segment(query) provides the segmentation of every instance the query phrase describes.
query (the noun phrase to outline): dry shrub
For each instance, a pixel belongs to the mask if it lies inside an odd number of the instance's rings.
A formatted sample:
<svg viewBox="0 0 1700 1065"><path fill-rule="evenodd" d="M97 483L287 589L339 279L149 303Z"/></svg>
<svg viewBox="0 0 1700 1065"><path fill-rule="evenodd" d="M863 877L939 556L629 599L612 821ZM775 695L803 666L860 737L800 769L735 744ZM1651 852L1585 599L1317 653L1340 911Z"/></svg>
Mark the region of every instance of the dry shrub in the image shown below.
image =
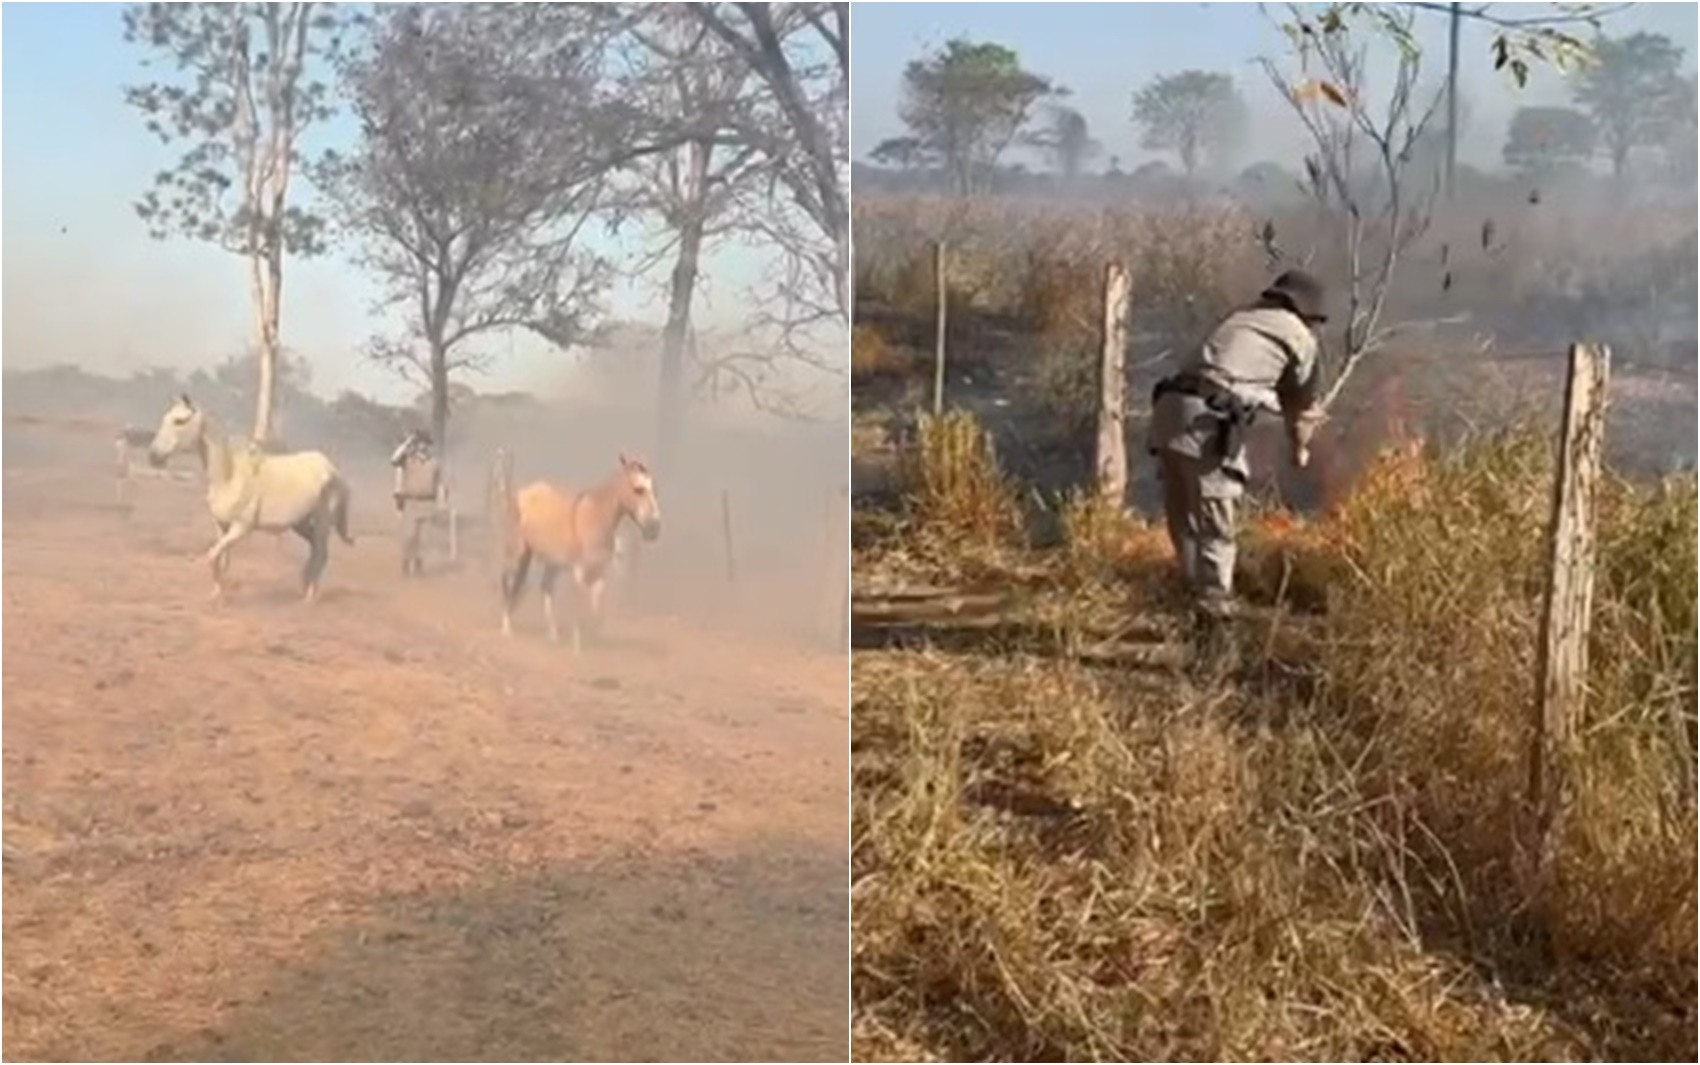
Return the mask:
<svg viewBox="0 0 1700 1065"><path fill-rule="evenodd" d="M952 409L940 415L921 414L913 447L903 456L901 474L908 511L919 530L931 538L974 548L993 547L1018 540L1022 529L1021 510L1013 489L1000 471L992 439L971 412Z"/></svg>
<svg viewBox="0 0 1700 1065"><path fill-rule="evenodd" d="M912 371L915 361L906 350L889 342L877 327L866 324L856 324L852 331L851 375L852 385L865 385L877 380L905 376Z"/></svg>
<svg viewBox="0 0 1700 1065"><path fill-rule="evenodd" d="M1019 278L1010 276L1011 237L1008 210L992 201L966 201L933 197L908 197L857 205L853 211L856 299L859 304L877 305L907 317L932 316L937 305L936 245L942 240L946 246L946 285L950 309L996 312L1004 310L1018 290Z"/></svg>
<svg viewBox="0 0 1700 1065"><path fill-rule="evenodd" d="M1521 850L1528 838L1525 793L1553 463L1549 434L1512 432L1442 458L1410 448L1388 455L1331 518L1351 580L1338 583L1330 603L1326 681L1330 700L1356 735L1375 791L1388 797L1383 816L1401 821L1449 932L1479 951L1516 958L1530 932L1552 952L1538 955L1557 984L1579 977L1631 997L1655 989L1683 1007L1690 1054L1694 1020L1696 822L1694 804L1696 497L1693 479L1646 488L1610 479L1602 490L1587 712L1573 756L1577 792L1563 832L1556 887L1537 894Z"/></svg>
<svg viewBox="0 0 1700 1065"><path fill-rule="evenodd" d="M1079 581L1120 580L1147 583L1173 577L1173 552L1165 531L1091 489L1077 489L1064 496L1060 512L1064 551L1069 572Z"/></svg>
<svg viewBox="0 0 1700 1065"><path fill-rule="evenodd" d="M1057 422L1060 434L1076 437L1093 431L1099 410L1102 319L1105 271L1098 254L1088 249L1051 247L1029 251L1021 312L1033 331L1037 355L1033 376L1037 400Z"/></svg>

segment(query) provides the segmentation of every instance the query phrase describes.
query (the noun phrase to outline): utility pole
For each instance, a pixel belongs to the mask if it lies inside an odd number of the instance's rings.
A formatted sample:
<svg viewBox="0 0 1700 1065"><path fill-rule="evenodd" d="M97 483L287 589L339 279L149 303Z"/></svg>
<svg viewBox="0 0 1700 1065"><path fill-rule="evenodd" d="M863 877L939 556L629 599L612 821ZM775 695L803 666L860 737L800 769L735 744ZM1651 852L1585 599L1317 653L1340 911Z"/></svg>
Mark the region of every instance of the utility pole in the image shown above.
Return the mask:
<svg viewBox="0 0 1700 1065"><path fill-rule="evenodd" d="M1459 45L1461 21L1461 6L1457 1L1449 4L1450 21L1447 90L1447 127L1445 189L1449 199L1454 195L1458 131L1458 89Z"/></svg>

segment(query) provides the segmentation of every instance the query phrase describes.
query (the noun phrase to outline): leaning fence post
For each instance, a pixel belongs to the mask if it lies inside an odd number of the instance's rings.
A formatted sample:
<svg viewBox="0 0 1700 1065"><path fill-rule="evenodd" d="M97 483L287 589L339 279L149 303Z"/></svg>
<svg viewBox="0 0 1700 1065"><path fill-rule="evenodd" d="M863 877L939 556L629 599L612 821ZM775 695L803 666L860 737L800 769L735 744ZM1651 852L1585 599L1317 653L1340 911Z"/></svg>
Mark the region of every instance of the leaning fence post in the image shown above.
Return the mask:
<svg viewBox="0 0 1700 1065"><path fill-rule="evenodd" d="M1107 267L1105 276L1101 359L1099 372L1100 394L1096 463L1099 494L1104 501L1119 508L1125 502L1128 476L1125 430L1125 358L1128 336L1129 280L1125 265L1113 261Z"/></svg>
<svg viewBox="0 0 1700 1065"><path fill-rule="evenodd" d="M942 414L945 385L947 316L947 280L945 243L941 240L935 244L934 263L936 306L935 366L933 396L933 412L935 416Z"/></svg>
<svg viewBox="0 0 1700 1065"><path fill-rule="evenodd" d="M1536 875L1543 884L1549 875L1561 835L1571 784L1570 760L1576 722L1584 705L1594 556L1594 507L1601 466L1610 353L1605 346L1577 344L1570 348L1561 440L1557 460L1548 548L1550 567L1545 594L1537 659L1537 688L1529 762L1529 801L1535 816Z"/></svg>

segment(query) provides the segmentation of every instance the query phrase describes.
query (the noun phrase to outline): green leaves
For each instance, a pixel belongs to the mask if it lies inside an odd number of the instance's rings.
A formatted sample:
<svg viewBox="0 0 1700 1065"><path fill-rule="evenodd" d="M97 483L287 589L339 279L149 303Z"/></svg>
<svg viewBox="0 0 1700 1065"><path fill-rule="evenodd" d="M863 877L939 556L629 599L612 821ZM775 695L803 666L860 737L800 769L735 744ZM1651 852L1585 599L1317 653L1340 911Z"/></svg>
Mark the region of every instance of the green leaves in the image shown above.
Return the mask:
<svg viewBox="0 0 1700 1065"><path fill-rule="evenodd" d="M1354 33L1385 39L1396 47L1405 61L1414 62L1422 55L1415 33L1416 15L1423 12L1435 17L1452 16L1497 28L1490 45L1493 70L1506 72L1519 88L1524 87L1535 64L1550 64L1562 72L1573 72L1589 65L1592 51L1587 43L1566 30L1571 26L1587 26L1597 30L1607 5L1587 3L1553 4L1551 14L1513 16L1500 13L1488 5L1465 7L1441 3L1406 2L1402 3L1338 3L1323 5L1319 13L1295 4L1288 6L1288 18L1280 24L1302 66L1306 65L1321 42Z"/></svg>
<svg viewBox="0 0 1700 1065"><path fill-rule="evenodd" d="M957 38L948 42L941 51L908 64L903 77L904 97L898 111L920 143L943 158L954 176L960 193L969 193L977 175L989 168L1024 127L1039 101L1066 93L1046 78L1023 69L1015 52L1002 45Z"/></svg>
<svg viewBox="0 0 1700 1065"><path fill-rule="evenodd" d="M1192 175L1205 156L1232 148L1245 129L1246 107L1231 77L1225 73L1189 70L1153 79L1134 94L1132 104L1134 122L1143 129L1142 146L1153 149L1174 151L1188 177Z"/></svg>
<svg viewBox="0 0 1700 1065"><path fill-rule="evenodd" d="M178 236L214 243L241 254L262 254L274 248L305 254L322 250L321 225L282 203L302 129L329 116L324 87L305 71L309 63L337 55L343 19L330 7L315 12L315 4L149 4L131 5L124 13L124 36L176 73L149 83L124 87L124 99L142 115L144 127L164 143L181 143L185 149L174 169L160 173L135 207L156 239Z"/></svg>
<svg viewBox="0 0 1700 1065"><path fill-rule="evenodd" d="M1594 44L1590 65L1576 74L1573 97L1591 116L1616 173L1621 174L1633 149L1659 145L1687 124L1682 117L1686 83L1681 74L1683 50L1661 34L1637 33L1621 38L1602 37Z"/></svg>

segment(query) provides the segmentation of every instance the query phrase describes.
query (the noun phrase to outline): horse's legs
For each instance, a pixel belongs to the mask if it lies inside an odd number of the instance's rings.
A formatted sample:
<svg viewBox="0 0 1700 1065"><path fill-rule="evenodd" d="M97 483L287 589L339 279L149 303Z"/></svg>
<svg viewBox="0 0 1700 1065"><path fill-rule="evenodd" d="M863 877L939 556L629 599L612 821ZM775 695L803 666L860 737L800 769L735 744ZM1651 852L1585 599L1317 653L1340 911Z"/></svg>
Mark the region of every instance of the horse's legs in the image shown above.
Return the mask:
<svg viewBox="0 0 1700 1065"><path fill-rule="evenodd" d="M542 567L540 578L540 584L548 630L552 642L559 642L559 633L554 604L554 586L559 573L559 567L545 562Z"/></svg>
<svg viewBox="0 0 1700 1065"><path fill-rule="evenodd" d="M603 601L607 578L605 574L598 576L589 582L587 590L592 632L595 637L600 639L604 633L603 616Z"/></svg>
<svg viewBox="0 0 1700 1065"><path fill-rule="evenodd" d="M249 532L249 528L239 522L234 522L224 528L218 539L205 557L211 568L214 584L213 599L222 600L224 592L223 576L229 550Z"/></svg>
<svg viewBox="0 0 1700 1065"><path fill-rule="evenodd" d="M606 573L598 571L593 576L582 567L575 567L574 575L581 602L580 607L587 606L591 633L595 637L601 636L601 612ZM583 633L587 612L583 608L574 611L573 624L573 641L575 653L581 652L583 643Z"/></svg>
<svg viewBox="0 0 1700 1065"><path fill-rule="evenodd" d="M307 540L309 547L309 554L302 572L303 599L310 604L317 599L319 580L328 561L328 546L331 529L331 518L327 512L305 520L295 527L295 531Z"/></svg>
<svg viewBox="0 0 1700 1065"><path fill-rule="evenodd" d="M519 599L527 576L532 553L529 547L521 546L516 558L511 565L505 565L502 577L503 603L502 632L504 636L511 636L511 614Z"/></svg>
<svg viewBox="0 0 1700 1065"><path fill-rule="evenodd" d="M228 551L217 560L215 571L215 585L222 584L223 579L229 568L230 558ZM224 523L220 522L214 519L215 541L224 535L229 527ZM221 590L215 586L213 598L217 599L222 595Z"/></svg>

